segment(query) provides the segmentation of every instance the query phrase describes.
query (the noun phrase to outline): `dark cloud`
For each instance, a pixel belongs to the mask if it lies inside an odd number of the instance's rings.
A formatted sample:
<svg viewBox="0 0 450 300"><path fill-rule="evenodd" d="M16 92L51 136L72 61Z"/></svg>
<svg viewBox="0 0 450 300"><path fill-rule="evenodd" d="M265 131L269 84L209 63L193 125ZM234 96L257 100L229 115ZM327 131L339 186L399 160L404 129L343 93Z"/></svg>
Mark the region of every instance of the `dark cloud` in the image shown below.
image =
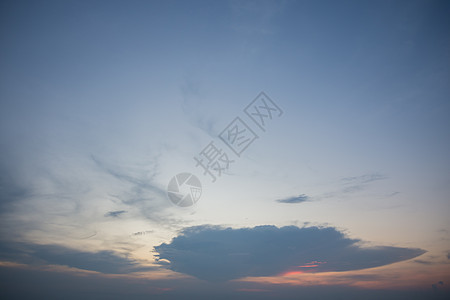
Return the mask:
<svg viewBox="0 0 450 300"><path fill-rule="evenodd" d="M68 300L91 299L153 299L168 299L162 295L174 284L183 285L175 280L170 281L165 281L134 279L124 278L123 276L113 277L109 276L107 277L100 274L83 274L81 275L68 272L54 272L37 268L7 267L0 266L0 299L41 299L52 300L63 299ZM178 299L174 297L170 299Z"/></svg>
<svg viewBox="0 0 450 300"><path fill-rule="evenodd" d="M123 214L127 212L128 211L122 210L118 211L111 211L105 214L105 217L118 217Z"/></svg>
<svg viewBox="0 0 450 300"><path fill-rule="evenodd" d="M442 281L440 281L434 284L432 284L432 287L434 291L439 291L440 289L444 284L444 282Z"/></svg>
<svg viewBox="0 0 450 300"><path fill-rule="evenodd" d="M300 203L309 201L310 198L306 195L304 194L300 194L302 195L297 196L280 199L279 199L275 201L281 203L286 203L291 204Z"/></svg>
<svg viewBox="0 0 450 300"><path fill-rule="evenodd" d="M174 271L191 275L201 279L216 281L234 279L249 276L270 276L289 271L298 271L315 272L356 270L381 266L413 258L426 252L420 249L392 247L373 247L369 248L360 246L360 240L349 238L334 228L306 227L302 228L291 226L278 228L274 226L259 226L252 228L231 229L214 226L204 225L185 229L180 235L176 237L168 244L164 243L155 247L157 258L170 261L168 268Z"/></svg>
<svg viewBox="0 0 450 300"><path fill-rule="evenodd" d="M352 275L341 276L338 278L346 279L354 281L374 281L390 279L394 279L395 276L391 275L381 274L350 274Z"/></svg>
<svg viewBox="0 0 450 300"><path fill-rule="evenodd" d="M436 299L434 289L390 290L363 289L355 287L332 285L308 286L273 285L234 281L219 284L184 278L180 279L172 278L168 280L153 280L138 278L126 278L122 276L106 277L99 274L83 274L82 276L70 273L56 272L0 266L0 295L2 299L66 299L70 300L89 299L126 299L141 300L156 299L173 300L177 299L216 300L247 300L252 299L256 300L267 299L275 300L286 299L353 299L376 300L381 299L385 300L404 299L412 300L419 299ZM448 299L449 292L441 288L439 292L443 295L441 299Z"/></svg>
<svg viewBox="0 0 450 300"><path fill-rule="evenodd" d="M141 266L136 262L127 258L122 257L111 251L87 252L56 245L41 245L22 243L10 243L8 244L0 244L0 260L36 265L44 265L48 264L57 265L62 265L87 270L110 274L124 274L132 272L147 270L150 269Z"/></svg>
<svg viewBox="0 0 450 300"><path fill-rule="evenodd" d="M420 264L428 265L432 265L433 263L434 262L424 260L420 260L418 259L413 261Z"/></svg>

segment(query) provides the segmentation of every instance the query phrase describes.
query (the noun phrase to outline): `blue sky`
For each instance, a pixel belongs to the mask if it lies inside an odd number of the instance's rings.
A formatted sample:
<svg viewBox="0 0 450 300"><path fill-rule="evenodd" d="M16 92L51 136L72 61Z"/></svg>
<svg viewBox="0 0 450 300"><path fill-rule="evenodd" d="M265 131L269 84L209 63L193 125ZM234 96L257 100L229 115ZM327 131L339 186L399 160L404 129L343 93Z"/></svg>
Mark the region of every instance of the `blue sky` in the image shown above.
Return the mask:
<svg viewBox="0 0 450 300"><path fill-rule="evenodd" d="M0 12L0 274L21 274L10 286L33 284L36 275L50 280L59 273L71 283L85 280L79 276L90 276L101 285L89 291L94 298L129 282L139 291L129 297L161 296L174 299L181 293L192 293L206 298L219 296L289 298L301 291L313 298L318 293L325 298L337 292L347 295L378 293L387 297L401 294L421 297L448 292L450 240L450 156L449 48L450 44L449 4L445 1L1 1ZM167 196L167 185L174 175L185 172L194 174L202 183L202 195L196 204L187 208L173 205ZM212 141L234 161L213 183L193 159ZM218 136L238 116L259 136L240 156L235 155ZM269 121L264 132L243 111L262 91L284 112ZM38 292L58 295L65 291L47 286ZM272 244L269 252L258 252L262 244ZM218 262L213 269L204 267L205 261ZM20 297L19 291L9 288L6 293ZM311 250L333 247L337 252ZM212 237L223 236L222 245ZM75 288L67 283L66 292Z"/></svg>

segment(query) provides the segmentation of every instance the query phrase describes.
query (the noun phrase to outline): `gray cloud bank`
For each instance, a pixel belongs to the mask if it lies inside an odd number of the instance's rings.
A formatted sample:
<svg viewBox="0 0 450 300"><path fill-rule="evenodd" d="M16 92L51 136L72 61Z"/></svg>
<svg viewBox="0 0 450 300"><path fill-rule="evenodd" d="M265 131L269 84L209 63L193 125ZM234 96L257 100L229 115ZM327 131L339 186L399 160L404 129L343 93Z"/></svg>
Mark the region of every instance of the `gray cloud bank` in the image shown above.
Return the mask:
<svg viewBox="0 0 450 300"><path fill-rule="evenodd" d="M141 266L136 262L130 259L120 256L112 251L103 251L93 252L81 251L57 245L40 245L24 243L0 243L0 261L7 261L33 265L61 265L86 270L95 271L107 274L126 274L132 272L150 270L151 268Z"/></svg>
<svg viewBox="0 0 450 300"><path fill-rule="evenodd" d="M248 276L272 276L288 271L304 271L315 272L356 270L381 266L417 257L427 252L421 249L379 246L367 248L360 245L361 240L348 238L342 233L334 228L306 227L302 228L291 226L278 228L274 226L259 226L252 228L233 229L216 226L203 225L187 228L168 244L164 243L155 247L158 259L165 259L159 263L174 271L194 276L198 278L213 281L231 280ZM316 267L302 267L312 262L319 262ZM165 260L171 261L168 265Z"/></svg>
<svg viewBox="0 0 450 300"><path fill-rule="evenodd" d="M187 279L154 280L132 279L118 277L112 278L106 278L97 274L86 274L82 276L67 273L32 270L17 268L8 268L0 266L0 295L2 299L63 299L67 300L92 299L140 299L144 300L155 299L173 300L177 299L218 300L238 299L247 300L252 299L256 300L267 299L275 300L286 299L349 299L382 300L407 299L448 299L449 292L442 289L435 291L431 287L427 290L420 289L404 290L386 290L366 289L344 286L302 286L268 285L244 282L225 282L219 285L202 281Z"/></svg>

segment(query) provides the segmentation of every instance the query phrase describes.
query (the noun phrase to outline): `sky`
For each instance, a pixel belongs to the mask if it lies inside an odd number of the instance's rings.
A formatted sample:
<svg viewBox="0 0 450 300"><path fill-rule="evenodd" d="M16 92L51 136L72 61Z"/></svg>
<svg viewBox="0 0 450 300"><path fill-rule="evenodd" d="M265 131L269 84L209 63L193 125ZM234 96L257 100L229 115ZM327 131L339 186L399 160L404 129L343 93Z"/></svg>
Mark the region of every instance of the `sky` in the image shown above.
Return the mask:
<svg viewBox="0 0 450 300"><path fill-rule="evenodd" d="M184 297L203 299L329 299L444 299L450 295L450 45L450 2L437 0L353 1L99 1L5 1L0 1L0 296L6 299L26 299L37 296L48 299L177 299Z"/></svg>

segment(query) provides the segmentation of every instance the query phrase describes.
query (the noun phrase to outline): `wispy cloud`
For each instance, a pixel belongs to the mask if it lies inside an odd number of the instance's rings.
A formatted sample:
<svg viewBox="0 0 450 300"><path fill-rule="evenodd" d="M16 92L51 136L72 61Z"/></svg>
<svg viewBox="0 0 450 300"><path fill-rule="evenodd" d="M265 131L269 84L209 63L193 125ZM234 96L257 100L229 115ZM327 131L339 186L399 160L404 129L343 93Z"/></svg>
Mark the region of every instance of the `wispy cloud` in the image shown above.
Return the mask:
<svg viewBox="0 0 450 300"><path fill-rule="evenodd" d="M434 262L423 260L417 259L413 261L420 264L428 265L432 265L433 263Z"/></svg>
<svg viewBox="0 0 450 300"><path fill-rule="evenodd" d="M106 162L91 154L91 159L97 166L101 170L109 174L115 178L121 181L127 182L133 184L135 188L148 190L151 191L157 195L165 197L166 191L160 186L153 182L155 177L157 173L154 167L152 170L145 170L145 172L140 172L146 174L144 175L140 174L136 175L129 169L118 166L113 165ZM151 171L152 172L149 176L148 173ZM135 171L134 173L139 173Z"/></svg>
<svg viewBox="0 0 450 300"><path fill-rule="evenodd" d="M289 272L316 272L356 270L381 266L413 258L425 253L424 249L389 247L382 246L369 248L360 246L360 240L349 238L335 228L306 227L302 228L292 226L278 228L274 226L259 226L252 228L233 229L216 226L203 225L185 229L180 235L176 237L168 244L164 243L154 248L159 254L156 258L170 261L168 268L174 271L191 275L201 279L216 281L233 279L250 276L272 276Z"/></svg>
<svg viewBox="0 0 450 300"><path fill-rule="evenodd" d="M157 227L173 228L180 228L180 226L186 226L186 221L174 216L174 213L169 210L171 206L170 202L167 198L167 193L166 188L157 182L156 178L158 174L158 156L150 163L145 165L141 164L133 167L116 164L104 161L97 157L92 155L91 158L99 170L110 176L118 181L118 187L114 193L109 194L110 197L115 198L120 205L118 211L125 211L139 215L136 217L141 217L153 222ZM130 209L123 209L123 205L131 207Z"/></svg>
<svg viewBox="0 0 450 300"><path fill-rule="evenodd" d="M301 194L301 195L285 198L276 200L276 202L283 203L293 204L306 202L309 201L310 201L310 197L304 194Z"/></svg>
<svg viewBox="0 0 450 300"><path fill-rule="evenodd" d="M388 179L387 175L375 172L364 174L363 175L353 176L342 178L338 181L334 191L331 191L319 196L314 197L318 199L339 197L348 195L363 191L369 188L374 182ZM382 196L382 197L386 198L394 196L400 192L394 192L392 193L388 193Z"/></svg>
<svg viewBox="0 0 450 300"><path fill-rule="evenodd" d="M364 175L349 177L343 178L342 181L347 184L364 184L369 183L375 181L387 179L388 177L382 174L378 173L369 173Z"/></svg>
<svg viewBox="0 0 450 300"><path fill-rule="evenodd" d="M200 83L189 78L185 82L181 87L180 90L183 100L181 108L191 124L201 130L207 134L211 137L216 138L220 131L216 128L217 122L215 118L211 114L201 113L205 111L201 107L205 104L203 100L204 96L202 93Z"/></svg>
<svg viewBox="0 0 450 300"><path fill-rule="evenodd" d="M125 213L127 213L127 211L123 210L119 210L121 211L111 211L105 214L105 217L119 217L121 215Z"/></svg>

